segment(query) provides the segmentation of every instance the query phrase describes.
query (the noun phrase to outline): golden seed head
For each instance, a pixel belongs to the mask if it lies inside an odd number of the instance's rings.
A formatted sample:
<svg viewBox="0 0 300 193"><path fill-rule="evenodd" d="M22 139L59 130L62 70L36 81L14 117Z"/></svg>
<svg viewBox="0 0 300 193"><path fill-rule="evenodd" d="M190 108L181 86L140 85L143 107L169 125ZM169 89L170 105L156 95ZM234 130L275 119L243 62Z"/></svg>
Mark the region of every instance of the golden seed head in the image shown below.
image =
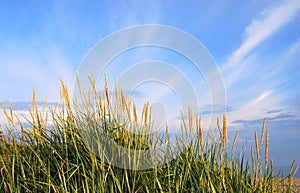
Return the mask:
<svg viewBox="0 0 300 193"><path fill-rule="evenodd" d="M268 161L269 157L268 159L269 155L267 154L269 154L268 150L269 140L269 134L267 129L266 131L266 137L265 141L266 139L265 146L265 167L267 167L268 163Z"/></svg>
<svg viewBox="0 0 300 193"><path fill-rule="evenodd" d="M260 152L258 142L257 132L255 130L255 140L256 152L257 156L258 166L262 165L260 163Z"/></svg>
<svg viewBox="0 0 300 193"><path fill-rule="evenodd" d="M227 126L226 119L226 115L224 112L223 117L223 140L222 140L225 146L227 146Z"/></svg>
<svg viewBox="0 0 300 193"><path fill-rule="evenodd" d="M292 175L294 166L296 161L295 159L292 163L291 167L290 168L289 174Z"/></svg>
<svg viewBox="0 0 300 193"><path fill-rule="evenodd" d="M264 139L264 135L266 124L266 118L264 118L262 129L261 134L260 146L260 150L262 150L263 141Z"/></svg>
<svg viewBox="0 0 300 193"><path fill-rule="evenodd" d="M138 121L137 115L136 106L137 105L133 104L133 108L134 118L134 122L137 123Z"/></svg>
<svg viewBox="0 0 300 193"><path fill-rule="evenodd" d="M193 129L193 119L192 110L189 106L188 110L189 122L190 135L191 133L192 135Z"/></svg>
<svg viewBox="0 0 300 193"><path fill-rule="evenodd" d="M187 131L186 122L185 124L184 116L182 110L179 112L181 113L181 117L184 129L186 130L184 131Z"/></svg>

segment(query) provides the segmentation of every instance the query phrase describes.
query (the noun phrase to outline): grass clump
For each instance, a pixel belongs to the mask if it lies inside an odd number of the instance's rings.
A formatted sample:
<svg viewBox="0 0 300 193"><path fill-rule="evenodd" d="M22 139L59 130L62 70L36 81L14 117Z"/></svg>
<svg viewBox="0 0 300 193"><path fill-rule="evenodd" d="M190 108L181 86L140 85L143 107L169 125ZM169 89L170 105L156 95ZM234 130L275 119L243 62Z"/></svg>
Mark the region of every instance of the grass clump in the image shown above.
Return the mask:
<svg viewBox="0 0 300 193"><path fill-rule="evenodd" d="M268 146L269 134L265 128L266 120L264 121L260 139L255 131L255 149L252 145L252 160L246 160L242 151L237 159L235 155L235 149L238 133L237 131L232 147L228 146L226 118L224 114L222 127L218 121L217 133L213 129L205 133L199 116L194 117L190 108L187 122L182 114L183 135L176 137L176 142L164 148L161 154L156 154L156 166L141 170L138 166L140 162L152 164L151 157L144 157L143 151L161 151L163 144L169 143L168 128L165 136L161 136L157 133L148 133L151 129L153 120L149 103L146 103L143 109L141 118L138 120L136 107L132 100L125 97L123 92L120 88L116 88L114 100L109 95L107 82L103 93L96 92L95 81L91 80L91 93L85 94L81 92L84 103L76 103L72 106L66 86L61 82L61 104L46 111L46 101L43 110L37 109L35 93L33 95L32 109L29 109L30 117L25 124L21 122L19 117L13 113L12 108L8 111L3 108L8 123L7 131L22 130L17 133L9 132L2 136L0 143L0 192L78 192L82 193L95 192L103 193L110 192L258 192L293 192L292 185L294 173L294 161L289 175L285 178L280 178L274 174L273 164L268 155ZM104 148L114 143L122 148L108 149ZM169 159L176 147L179 153L173 159ZM105 135L112 139L110 143L103 144ZM127 159L116 161L124 156L125 149ZM265 161L261 163L263 149ZM184 136L192 136L188 142ZM115 163L121 163L118 168ZM131 152L139 152L137 155Z"/></svg>

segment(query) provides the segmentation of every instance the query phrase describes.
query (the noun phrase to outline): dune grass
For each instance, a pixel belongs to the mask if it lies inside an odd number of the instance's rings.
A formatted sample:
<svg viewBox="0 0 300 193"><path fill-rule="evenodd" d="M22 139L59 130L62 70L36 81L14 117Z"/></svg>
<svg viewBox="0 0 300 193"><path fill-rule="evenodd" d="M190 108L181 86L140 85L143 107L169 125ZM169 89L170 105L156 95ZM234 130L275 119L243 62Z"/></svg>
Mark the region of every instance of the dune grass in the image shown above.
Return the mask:
<svg viewBox="0 0 300 193"><path fill-rule="evenodd" d="M142 170L122 169L105 160L105 155L97 156L85 142L88 138L83 137L80 129L89 128L89 134L105 133L118 145L130 150L146 150L153 149L160 150L163 144L168 143L168 128L165 135L160 135L156 132L148 135L144 133L134 134L128 131L138 129L146 132L151 128L152 118L149 102L145 104L141 118L137 118L137 111L133 101L125 97L123 92L120 88L116 87L114 98L109 95L107 82L103 93L96 92L95 82L91 79L91 93L85 94L81 92L84 103L72 103L67 89L62 81L61 88L61 106L53 107L50 112L46 110L46 101L43 109L37 109L35 93L33 95L32 109L29 110L31 116L27 121L26 125L20 121L19 117L13 113L12 108L8 111L3 108L8 123L6 129L10 131L21 130L17 133L11 131L2 136L0 143L0 192L78 192L83 193L110 192L220 192L293 192L292 183L295 172L293 162L290 173L284 178L274 173L272 160L268 155L268 145L269 135L264 122L260 136L255 132L255 146L252 146L252 159L247 160L241 151L240 156L236 156L236 141L239 133L237 132L232 146L228 146L226 118L225 113L221 124L218 120L218 128L204 132L201 122L201 117L193 115L190 109L186 121L182 115L183 132L188 133L192 140L186 141L184 135L177 136L175 144L171 148L165 149L160 158L161 163L155 167ZM180 153L173 160L162 162L174 150L175 146L180 149ZM118 150L112 153L118 154ZM96 148L100 148L99 143Z"/></svg>

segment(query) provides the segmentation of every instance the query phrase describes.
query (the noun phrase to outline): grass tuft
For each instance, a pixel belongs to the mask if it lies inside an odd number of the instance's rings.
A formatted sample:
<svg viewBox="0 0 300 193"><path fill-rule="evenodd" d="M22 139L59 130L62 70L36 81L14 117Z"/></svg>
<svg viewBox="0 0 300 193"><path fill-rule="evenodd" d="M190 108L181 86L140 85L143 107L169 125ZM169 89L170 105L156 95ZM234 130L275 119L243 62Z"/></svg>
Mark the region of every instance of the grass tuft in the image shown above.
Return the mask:
<svg viewBox="0 0 300 193"><path fill-rule="evenodd" d="M136 106L131 99L125 97L123 90L116 85L114 97L109 95L107 78L105 77L104 93L96 92L95 80L91 77L91 92L80 91L83 101L71 101L67 88L61 80L61 106L52 107L49 113L46 109L46 100L43 109L39 110L36 104L36 94L33 90L32 109L29 109L30 117L25 124L13 113L12 106L8 112L2 105L3 111L8 123L5 128L9 131L1 136L0 147L0 192L76 192L80 193L97 192L101 193L112 192L123 192L127 193L142 192L293 192L293 177L298 169L294 169L296 160L293 162L288 176L284 178L274 175L274 168L272 160L269 156L269 134L266 128L266 119L264 119L260 141L255 131L255 147L251 146L251 161L246 160L242 151L239 157L235 156L236 144L239 132L235 134L232 147L228 148L227 121L225 112L223 118L223 126L221 130L219 118L217 122L217 128L204 132L202 125L202 118L198 116L193 116L192 110L188 108L188 123L184 119L185 115L181 112L182 120L183 134L176 136L176 143L171 143L168 127L164 136L160 136L157 132L151 134L152 124L152 114L149 102L143 106L141 119L138 118ZM121 160L125 164L137 167L138 161L151 162L151 157L140 157L142 154L132 154L133 150L144 150L163 151L159 160L164 162L160 162L157 166L142 170L135 170L123 169L112 164L109 160L119 158L123 155L118 148L107 151L99 141L106 134L112 142L127 150L129 157L134 159L133 163L128 160ZM168 161L169 155L173 154L176 148L180 150L180 154ZM265 163L263 169L261 162L261 153L265 151ZM186 140L185 136L195 136L192 140ZM13 132L20 128L20 133ZM82 133L83 128L87 132ZM87 138L90 143L86 144ZM231 149L229 156L228 149Z"/></svg>

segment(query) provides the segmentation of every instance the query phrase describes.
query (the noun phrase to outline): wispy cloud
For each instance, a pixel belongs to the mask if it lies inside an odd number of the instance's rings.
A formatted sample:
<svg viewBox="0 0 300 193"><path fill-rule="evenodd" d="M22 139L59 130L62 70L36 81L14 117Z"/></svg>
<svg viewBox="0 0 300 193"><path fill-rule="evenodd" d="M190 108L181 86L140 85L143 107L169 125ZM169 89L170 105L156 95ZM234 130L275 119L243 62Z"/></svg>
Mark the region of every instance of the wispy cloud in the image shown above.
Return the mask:
<svg viewBox="0 0 300 193"><path fill-rule="evenodd" d="M251 51L285 24L289 22L295 15L299 11L300 7L300 1L296 0L291 1L284 1L284 3L280 5L264 11L261 17L252 21L250 25L246 27L244 36L246 37L243 42L238 49L233 52L230 57L227 63L223 67L224 70L235 65L241 62Z"/></svg>
<svg viewBox="0 0 300 193"><path fill-rule="evenodd" d="M259 18L255 19L246 27L243 35L244 39L238 48L229 55L225 63L220 67L225 76L225 83L227 88L229 89L239 81L241 81L241 76L244 77L248 72L250 64L253 65L259 57L261 60L261 53L252 52L258 47L265 41L270 38L276 32L289 22L296 16L300 9L300 1L293 0L291 1L284 1L280 4L264 10L261 14Z"/></svg>
<svg viewBox="0 0 300 193"><path fill-rule="evenodd" d="M221 67L221 71L223 72L225 84L229 97L229 101L235 104L235 110L228 113L228 118L233 121L232 125L239 128L242 124L242 122L233 120L259 120L265 116L269 116L271 119L278 115L278 113L286 113L291 112L295 113L295 111L290 108L280 106L280 109L285 109L281 111L269 113L266 113L283 102L282 101L286 98L286 94L279 90L283 82L277 78L282 75L282 68L286 68L286 65L282 65L289 59L298 48L298 43L294 43L288 50L289 55L286 54L286 50L275 56L273 55L271 60L267 57L257 50L266 40L271 38L276 32L282 28L289 22L293 20L299 12L300 8L300 1L293 0L291 1L283 1L268 8L263 10L258 18L251 21L244 31L242 43L231 53ZM263 59L268 61L266 65L262 66ZM232 100L234 96L237 100ZM272 65L268 63L272 61Z"/></svg>
<svg viewBox="0 0 300 193"><path fill-rule="evenodd" d="M270 90L266 90L258 94L256 98L248 100L249 101L243 101L232 111L228 112L228 118L229 120L232 124L232 126L239 127L241 126L241 122L236 122L236 120L245 120L243 119L252 120L257 120L263 118L265 115L265 110L277 103L277 97L274 93L274 95L270 94L273 92ZM276 116L274 115L272 114L272 116Z"/></svg>
<svg viewBox="0 0 300 193"><path fill-rule="evenodd" d="M267 90L265 91L250 103L250 107L251 106L255 105L259 103L270 95L272 92L271 90Z"/></svg>
<svg viewBox="0 0 300 193"><path fill-rule="evenodd" d="M295 115L290 113L281 113L281 114L271 117L267 117L268 122L280 121L293 120L297 120ZM240 119L233 121L234 123L247 124L261 124L263 121L262 117L261 119L252 119L250 120Z"/></svg>
<svg viewBox="0 0 300 193"><path fill-rule="evenodd" d="M269 114L276 113L283 111L282 110L282 109L273 109L275 110L271 110L265 113Z"/></svg>
<svg viewBox="0 0 300 193"><path fill-rule="evenodd" d="M1 74L0 80L0 89L6 93L0 96L0 101L5 101L10 100L14 101L18 100L25 101L31 100L32 92L32 87L34 87L38 94L38 100L44 100L47 96L50 101L59 101L59 89L60 85L59 80L61 78L65 81L71 92L74 78L74 71L67 58L63 52L54 48L50 49L49 47L37 51L30 47L26 47L27 50L24 54L22 51L23 47L21 47L17 58L10 53L5 56L0 54L1 63L0 70L1 71L6 73Z"/></svg>

